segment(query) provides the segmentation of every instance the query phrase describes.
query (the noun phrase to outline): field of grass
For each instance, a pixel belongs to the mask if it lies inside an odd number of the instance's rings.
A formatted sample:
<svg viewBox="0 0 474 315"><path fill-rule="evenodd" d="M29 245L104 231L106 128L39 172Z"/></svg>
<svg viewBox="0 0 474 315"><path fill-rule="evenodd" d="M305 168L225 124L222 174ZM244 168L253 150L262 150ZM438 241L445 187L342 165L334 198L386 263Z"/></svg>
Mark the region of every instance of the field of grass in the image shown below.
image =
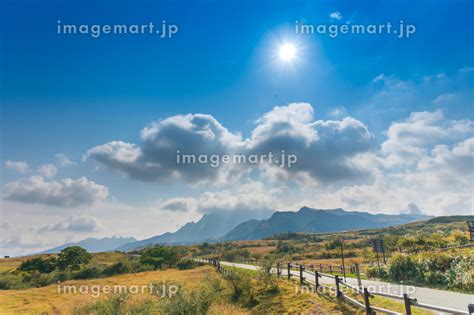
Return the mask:
<svg viewBox="0 0 474 315"><path fill-rule="evenodd" d="M56 254L41 254L37 255L26 256L13 258L0 258L0 273L13 270L19 267L23 261L24 261L39 257L45 258L52 257L56 257ZM115 263L121 259L126 257L126 254L119 252L105 252L101 253L92 253L92 258L91 262L96 263L102 265L110 265Z"/></svg>
<svg viewBox="0 0 474 315"><path fill-rule="evenodd" d="M298 284L281 279L275 280L279 289L275 292L271 292L262 287L258 280L258 273L254 272L245 273L251 280L255 304L245 306L238 303L231 303L225 299L219 300L210 307L208 314L224 315L229 314L271 314L275 313L310 314L363 314L347 304L340 303L331 297L314 293L308 290L300 290ZM117 295L102 293L96 298L90 291L85 294L77 293L58 293L58 285L50 285L45 287L22 290L10 290L0 291L0 314L85 314L90 307L97 307L110 300L114 299ZM214 269L208 266L204 266L193 269L180 271L175 269L121 275L105 278L89 280L71 280L60 284L63 291L65 285L74 286L78 289L86 287L90 289L94 286L111 286L117 285L129 287L164 283L180 285L185 292L200 291L202 284L212 279L227 283ZM137 309L149 309L143 307L152 301L160 303L161 296L151 296L148 291L130 295L126 303L133 306ZM228 284L223 288L224 295L230 294L232 286ZM151 314L145 312L137 314Z"/></svg>
<svg viewBox="0 0 474 315"><path fill-rule="evenodd" d="M0 290L0 314L67 314L71 314L75 308L95 302L98 299L93 297L91 293L87 294L75 293L58 293L58 285L51 285L41 288L34 288L23 290ZM195 269L180 271L174 269L170 269L162 271L153 271L134 274L128 274L105 278L86 280L72 280L59 284L63 289L65 285L72 285L77 287L86 286L91 290L92 286L111 286L115 285L136 286L148 285L151 283L160 283L177 284L182 285L185 289L189 289L198 284L207 277L216 276L214 270L210 267L200 267ZM134 298L142 298L148 294L148 290L143 295L141 291ZM105 298L111 294L101 294L100 299Z"/></svg>

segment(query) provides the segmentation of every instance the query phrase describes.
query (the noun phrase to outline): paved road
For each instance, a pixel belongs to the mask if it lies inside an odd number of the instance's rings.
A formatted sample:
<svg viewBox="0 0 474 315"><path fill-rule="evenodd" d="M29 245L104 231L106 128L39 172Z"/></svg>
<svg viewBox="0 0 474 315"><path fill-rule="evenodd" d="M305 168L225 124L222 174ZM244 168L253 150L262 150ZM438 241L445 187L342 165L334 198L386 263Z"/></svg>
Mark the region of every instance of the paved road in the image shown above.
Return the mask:
<svg viewBox="0 0 474 315"><path fill-rule="evenodd" d="M456 292L433 289L421 287L407 286L401 286L397 284L392 284L384 282L368 280L362 280L362 285L367 288L370 292L377 293L387 293L397 295L401 295L404 293L408 293L410 297L417 298L418 302L451 309L456 310L458 314L468 314L468 304L474 304L474 295L465 294ZM259 266L238 263L224 262L220 262L221 265L252 270L258 270ZM320 279L320 283L331 285L335 283L333 279L322 277ZM314 283L314 274L305 271L304 276L310 283ZM347 278L347 283L354 286L357 286L357 279L353 278ZM290 271L295 277L299 276L299 271L295 270ZM287 270L282 270L282 275L287 275Z"/></svg>

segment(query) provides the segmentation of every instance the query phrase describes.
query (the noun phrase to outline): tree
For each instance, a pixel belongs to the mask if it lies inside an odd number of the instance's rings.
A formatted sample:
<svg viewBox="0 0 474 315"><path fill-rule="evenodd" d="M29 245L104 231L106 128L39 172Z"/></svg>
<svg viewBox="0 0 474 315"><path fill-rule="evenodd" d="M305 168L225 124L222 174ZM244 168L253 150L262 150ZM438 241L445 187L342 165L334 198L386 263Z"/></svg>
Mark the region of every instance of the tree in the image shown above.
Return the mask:
<svg viewBox="0 0 474 315"><path fill-rule="evenodd" d="M145 249L140 256L140 262L143 264L147 264L152 266L156 269L162 268L164 264L169 265L175 265L179 258L177 251L174 247L162 246L156 246Z"/></svg>
<svg viewBox="0 0 474 315"><path fill-rule="evenodd" d="M84 248L77 246L72 246L66 248L61 251L58 257L58 267L62 270L70 269L73 270L79 270L82 264L86 264L90 261L92 257Z"/></svg>
<svg viewBox="0 0 474 315"><path fill-rule="evenodd" d="M57 266L57 262L56 258L52 257L45 259L41 257L37 257L29 260L23 261L19 267L18 266L18 270L25 271L37 271L41 273L49 273L53 271L56 267Z"/></svg>

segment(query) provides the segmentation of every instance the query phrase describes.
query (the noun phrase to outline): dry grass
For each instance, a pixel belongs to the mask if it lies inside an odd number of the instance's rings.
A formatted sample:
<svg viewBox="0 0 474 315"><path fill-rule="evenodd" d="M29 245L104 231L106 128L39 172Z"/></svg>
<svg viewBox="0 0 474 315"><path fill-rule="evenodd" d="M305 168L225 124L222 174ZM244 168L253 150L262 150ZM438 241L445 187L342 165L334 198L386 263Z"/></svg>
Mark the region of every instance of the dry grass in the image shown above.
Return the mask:
<svg viewBox="0 0 474 315"><path fill-rule="evenodd" d="M67 294L63 293L58 293L58 285L51 285L40 288L35 288L24 290L12 290L0 291L0 314L70 314L75 308L95 302L97 299L90 294L71 293ZM151 283L160 283L162 282L180 284L185 288L191 288L199 284L207 277L216 274L211 267L200 267L195 269L182 271L172 269L161 271L141 272L143 273L121 275L107 278L88 280L73 280L64 282L60 285L73 285L77 287L84 285L90 288L95 285L103 287L107 285L136 286L148 285ZM111 294L102 294L99 298L105 298ZM138 293L136 298L140 298L141 293ZM145 294L149 294L146 290Z"/></svg>

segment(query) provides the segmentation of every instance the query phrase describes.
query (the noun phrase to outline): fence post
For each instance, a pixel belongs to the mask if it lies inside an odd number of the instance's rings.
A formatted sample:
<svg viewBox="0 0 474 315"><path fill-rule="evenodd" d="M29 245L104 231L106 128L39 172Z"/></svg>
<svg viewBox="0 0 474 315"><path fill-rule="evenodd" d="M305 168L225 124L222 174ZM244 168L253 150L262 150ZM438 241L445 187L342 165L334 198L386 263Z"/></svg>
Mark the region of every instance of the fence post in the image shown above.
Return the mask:
<svg viewBox="0 0 474 315"><path fill-rule="evenodd" d="M356 263L355 266L355 271L357 278L358 286L360 290L362 288L362 284L360 272L360 268L358 263Z"/></svg>
<svg viewBox="0 0 474 315"><path fill-rule="evenodd" d="M315 283L316 293L317 291L317 290L319 286L319 276L318 271L315 270Z"/></svg>
<svg viewBox="0 0 474 315"><path fill-rule="evenodd" d="M302 265L299 266L300 280L300 281L301 286L304 282L304 279L303 274L304 266Z"/></svg>
<svg viewBox="0 0 474 315"><path fill-rule="evenodd" d="M276 267L277 271L277 277L281 276L280 275L280 262L278 262Z"/></svg>
<svg viewBox="0 0 474 315"><path fill-rule="evenodd" d="M370 305L369 296L370 298L367 288L364 288L364 301L366 313L366 315L371 315L372 313L372 311Z"/></svg>
<svg viewBox="0 0 474 315"><path fill-rule="evenodd" d="M323 266L324 265L320 264L320 272L323 272Z"/></svg>
<svg viewBox="0 0 474 315"><path fill-rule="evenodd" d="M291 278L291 265L289 262L287 265L287 277L289 281Z"/></svg>
<svg viewBox="0 0 474 315"><path fill-rule="evenodd" d="M330 264L329 267L330 273L332 273L332 266Z"/></svg>
<svg viewBox="0 0 474 315"><path fill-rule="evenodd" d="M411 302L409 296L408 298L408 294L404 293L406 294L403 294L404 301L405 305L405 311L406 315L410 315L412 314L411 311Z"/></svg>
<svg viewBox="0 0 474 315"><path fill-rule="evenodd" d="M336 292L336 297L339 298L340 298L341 294L340 290L340 286L339 282L340 280L338 275L335 276Z"/></svg>

